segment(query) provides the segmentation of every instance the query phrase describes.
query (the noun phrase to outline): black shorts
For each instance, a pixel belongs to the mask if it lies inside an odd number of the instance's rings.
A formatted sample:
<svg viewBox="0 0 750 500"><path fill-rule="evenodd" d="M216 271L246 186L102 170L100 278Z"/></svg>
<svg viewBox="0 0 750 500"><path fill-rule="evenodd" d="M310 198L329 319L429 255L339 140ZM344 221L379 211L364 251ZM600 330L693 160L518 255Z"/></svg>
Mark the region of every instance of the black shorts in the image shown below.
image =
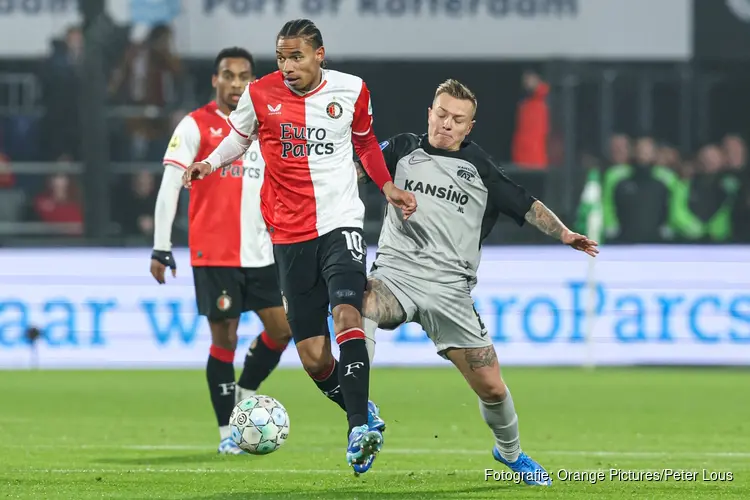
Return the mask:
<svg viewBox="0 0 750 500"><path fill-rule="evenodd" d="M275 260L279 268L279 277L288 319L295 342L328 334L327 322L329 307L332 309L341 304L351 305L361 312L364 293L366 285L366 260L367 252L362 230L357 228L338 228L313 240L298 243L274 245Z"/></svg>
<svg viewBox="0 0 750 500"><path fill-rule="evenodd" d="M196 294L196 300L199 314L205 316L210 320L219 320L237 318L245 311L257 311L272 307L278 307L282 305L282 301L276 264L260 268L217 267L207 266L199 266L193 267L193 272Z"/></svg>

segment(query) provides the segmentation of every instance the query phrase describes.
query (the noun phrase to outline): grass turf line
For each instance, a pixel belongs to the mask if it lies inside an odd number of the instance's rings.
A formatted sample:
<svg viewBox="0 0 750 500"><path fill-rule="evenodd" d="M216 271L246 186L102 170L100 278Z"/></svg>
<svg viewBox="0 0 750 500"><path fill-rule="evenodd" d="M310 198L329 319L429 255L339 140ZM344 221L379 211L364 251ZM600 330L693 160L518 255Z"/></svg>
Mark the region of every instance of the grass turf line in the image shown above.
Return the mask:
<svg viewBox="0 0 750 500"><path fill-rule="evenodd" d="M388 424L384 449L372 471L356 479L345 465L345 414L321 395L301 370L279 370L260 390L282 400L291 415L291 437L280 451L265 457L219 457L214 453L219 441L202 371L80 371L0 372L0 498L179 498L184 499L311 498L496 498L503 494L518 498L620 498L637 495L647 498L750 498L750 402L746 397L748 372L743 370L669 369L601 369L591 372L573 368L510 368L504 371L518 410L523 448L557 477L579 471L600 471L607 477L602 482L556 481L550 489L530 488L504 481L485 481L485 469L505 470L490 457L491 436L478 412L477 401L459 374L449 369L374 369L372 394ZM694 481L609 481L611 468L628 471L684 470L699 473ZM703 481L703 470L733 474L733 481Z"/></svg>

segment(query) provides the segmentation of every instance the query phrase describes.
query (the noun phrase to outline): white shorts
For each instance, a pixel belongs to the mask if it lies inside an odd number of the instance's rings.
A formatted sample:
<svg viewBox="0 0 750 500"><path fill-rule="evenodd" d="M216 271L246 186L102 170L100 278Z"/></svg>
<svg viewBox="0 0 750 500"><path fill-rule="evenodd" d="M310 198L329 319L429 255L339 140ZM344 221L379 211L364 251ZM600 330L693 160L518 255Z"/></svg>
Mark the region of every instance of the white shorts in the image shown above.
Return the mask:
<svg viewBox="0 0 750 500"><path fill-rule="evenodd" d="M468 282L464 280L449 284L431 282L412 277L390 268L377 266L371 273L370 277L379 280L392 292L403 308L406 314L406 322L419 323L437 348L438 354L446 358L445 351L452 348L480 348L492 345L492 341L484 324L474 306Z"/></svg>

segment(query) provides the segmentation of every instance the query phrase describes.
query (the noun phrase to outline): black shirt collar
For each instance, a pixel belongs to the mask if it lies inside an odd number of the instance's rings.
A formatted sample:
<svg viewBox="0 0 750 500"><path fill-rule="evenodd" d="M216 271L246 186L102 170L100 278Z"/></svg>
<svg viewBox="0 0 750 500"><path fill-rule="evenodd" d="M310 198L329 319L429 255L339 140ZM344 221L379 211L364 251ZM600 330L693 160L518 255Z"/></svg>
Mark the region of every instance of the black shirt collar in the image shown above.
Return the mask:
<svg viewBox="0 0 750 500"><path fill-rule="evenodd" d="M466 139L462 142L459 151L452 151L435 148L429 143L428 134L424 134L420 136L420 146L427 154L464 159L465 154L465 150L474 144L472 142Z"/></svg>

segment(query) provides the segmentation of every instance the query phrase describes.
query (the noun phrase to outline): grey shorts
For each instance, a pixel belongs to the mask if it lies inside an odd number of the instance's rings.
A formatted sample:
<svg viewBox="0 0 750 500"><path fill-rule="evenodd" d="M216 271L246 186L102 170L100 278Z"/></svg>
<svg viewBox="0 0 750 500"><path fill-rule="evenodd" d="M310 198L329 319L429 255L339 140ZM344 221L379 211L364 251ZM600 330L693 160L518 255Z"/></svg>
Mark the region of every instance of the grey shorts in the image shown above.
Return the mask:
<svg viewBox="0 0 750 500"><path fill-rule="evenodd" d="M464 280L452 284L436 283L415 278L386 267L378 267L370 273L370 277L379 280L392 292L403 308L406 314L406 322L419 323L437 348L438 354L446 358L445 351L451 348L480 348L492 345L492 341L484 324L475 308L468 283Z"/></svg>

